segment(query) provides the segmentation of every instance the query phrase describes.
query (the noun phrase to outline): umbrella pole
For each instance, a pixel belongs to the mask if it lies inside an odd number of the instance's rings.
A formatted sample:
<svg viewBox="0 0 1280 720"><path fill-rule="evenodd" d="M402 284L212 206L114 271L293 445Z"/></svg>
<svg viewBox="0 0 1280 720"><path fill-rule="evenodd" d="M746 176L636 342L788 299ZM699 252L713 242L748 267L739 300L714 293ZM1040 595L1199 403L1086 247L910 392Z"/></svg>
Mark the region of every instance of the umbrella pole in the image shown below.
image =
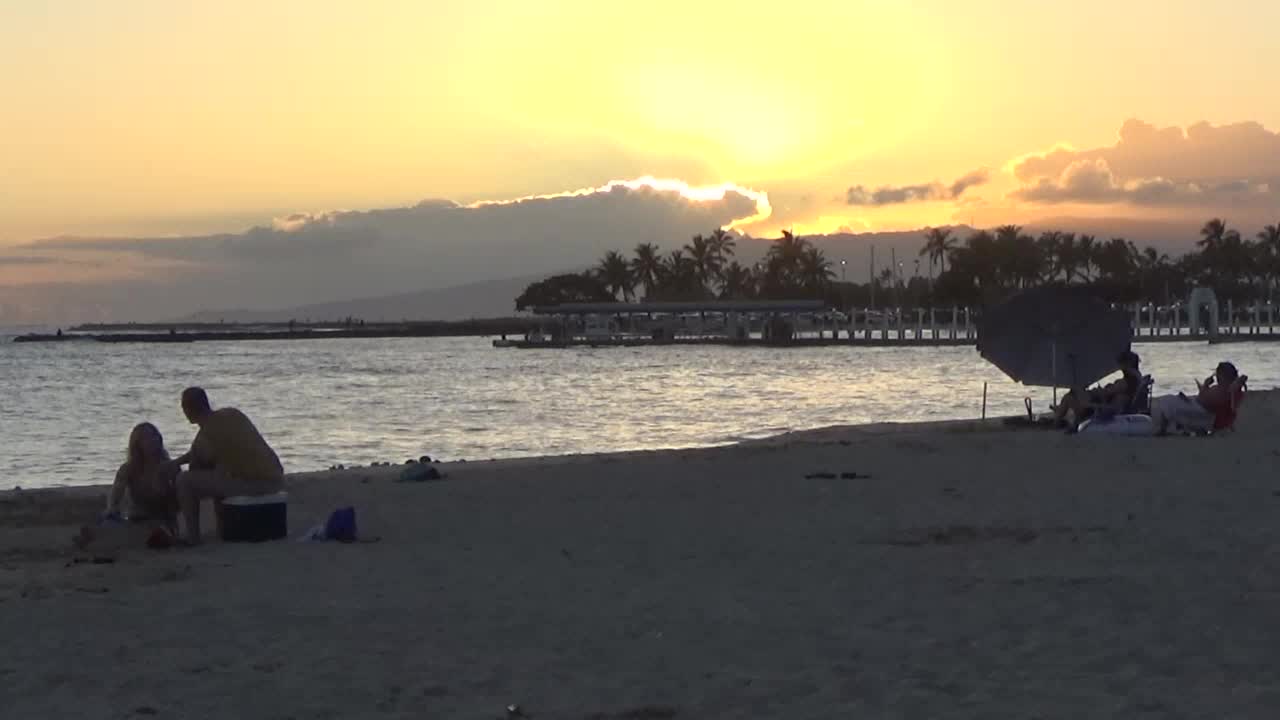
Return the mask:
<svg viewBox="0 0 1280 720"><path fill-rule="evenodd" d="M1053 404L1056 408L1058 402L1057 389L1058 389L1056 371L1056 341L1051 343L1051 350L1052 354L1051 361L1051 370L1053 385L1052 395L1053 397Z"/></svg>

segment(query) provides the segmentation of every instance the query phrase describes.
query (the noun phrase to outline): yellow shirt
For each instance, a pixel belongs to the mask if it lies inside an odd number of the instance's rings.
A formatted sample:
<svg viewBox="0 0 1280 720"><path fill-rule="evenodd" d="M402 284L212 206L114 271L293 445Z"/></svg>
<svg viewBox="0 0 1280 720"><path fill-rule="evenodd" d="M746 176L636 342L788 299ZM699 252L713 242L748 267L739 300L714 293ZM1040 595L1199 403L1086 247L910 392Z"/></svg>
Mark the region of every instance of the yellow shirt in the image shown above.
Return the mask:
<svg viewBox="0 0 1280 720"><path fill-rule="evenodd" d="M283 469L277 455L266 442L251 421L239 410L227 407L215 410L200 423L200 429L193 443L193 457L202 464L210 464L231 476L244 480L269 482L283 479Z"/></svg>

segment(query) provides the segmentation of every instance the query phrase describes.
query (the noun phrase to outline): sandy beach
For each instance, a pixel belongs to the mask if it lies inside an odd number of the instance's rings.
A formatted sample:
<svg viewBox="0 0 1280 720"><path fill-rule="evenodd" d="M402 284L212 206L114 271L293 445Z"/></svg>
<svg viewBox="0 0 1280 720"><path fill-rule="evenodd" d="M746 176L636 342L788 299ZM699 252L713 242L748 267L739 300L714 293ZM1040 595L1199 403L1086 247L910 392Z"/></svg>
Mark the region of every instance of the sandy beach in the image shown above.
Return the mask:
<svg viewBox="0 0 1280 720"><path fill-rule="evenodd" d="M289 476L291 534L296 536L340 505L355 505L365 543L220 544L169 552L103 545L104 563L73 552L67 539L102 506L104 488L8 492L0 496L0 703L5 718L632 718L1262 718L1280 713L1280 477L1276 477L1280 393L1251 393L1235 432L1210 438L1087 437L974 422L831 428L725 448L443 465L447 480L398 484L399 466Z"/></svg>

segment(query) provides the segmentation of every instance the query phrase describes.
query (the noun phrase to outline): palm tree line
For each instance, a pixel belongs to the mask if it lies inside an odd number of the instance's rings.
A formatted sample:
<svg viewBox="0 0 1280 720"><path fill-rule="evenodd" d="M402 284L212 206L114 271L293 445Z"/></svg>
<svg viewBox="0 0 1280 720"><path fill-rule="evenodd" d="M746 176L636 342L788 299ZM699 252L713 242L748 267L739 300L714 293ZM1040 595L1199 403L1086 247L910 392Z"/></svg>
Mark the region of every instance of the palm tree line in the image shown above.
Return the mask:
<svg viewBox="0 0 1280 720"><path fill-rule="evenodd" d="M929 260L929 296L940 302L974 303L1021 289L1044 285L1091 285L1110 300L1118 302L1157 301L1166 303L1183 296L1195 285L1213 287L1223 297L1250 300L1270 299L1280 274L1280 224L1268 225L1248 240L1217 217L1204 224L1195 250L1174 259L1152 247L1139 249L1133 242L1118 237L1102 240L1093 235L1047 230L1034 237L1015 224L974 231L961 241L949 228L928 229L920 256Z"/></svg>
<svg viewBox="0 0 1280 720"><path fill-rule="evenodd" d="M617 299L628 301L640 298L652 301L728 299L823 297L834 277L832 262L809 241L786 231L771 246L761 262L745 266L735 258L736 242L733 235L721 228L706 235L696 235L684 246L665 254L653 243L643 243L636 246L630 258L617 251L609 251L588 274L597 280Z"/></svg>
<svg viewBox="0 0 1280 720"><path fill-rule="evenodd" d="M592 269L582 273L561 275L531 285L517 301L517 310L535 304L575 301L692 301L716 299L824 299L837 308L892 304L911 306L981 305L1022 289L1046 285L1089 285L1109 301L1170 303L1185 296L1195 286L1213 287L1222 299L1270 300L1280 278L1280 223L1268 225L1248 240L1221 219L1214 218L1202 226L1195 249L1174 259L1152 247L1141 248L1121 237L1104 238L1049 229L1034 236L1015 224L973 231L962 238L950 228L928 228L918 256L926 261L927 277L906 278L892 268L885 268L867 284L835 283L834 264L810 241L785 230L769 247L761 262L743 264L735 257L736 237L722 229L695 236L682 247L665 253L654 243L640 243L629 256L615 250L607 252Z"/></svg>

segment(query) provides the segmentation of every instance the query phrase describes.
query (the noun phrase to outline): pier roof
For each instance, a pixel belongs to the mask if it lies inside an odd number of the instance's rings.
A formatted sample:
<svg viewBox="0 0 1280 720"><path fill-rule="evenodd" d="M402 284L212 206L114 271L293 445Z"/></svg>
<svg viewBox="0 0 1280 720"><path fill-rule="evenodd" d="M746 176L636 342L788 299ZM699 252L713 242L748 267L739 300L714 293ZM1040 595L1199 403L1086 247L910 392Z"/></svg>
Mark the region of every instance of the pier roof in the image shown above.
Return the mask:
<svg viewBox="0 0 1280 720"><path fill-rule="evenodd" d="M724 300L719 301L661 302L619 303L569 303L531 308L533 313L541 315L608 314L612 315L623 314L727 312L771 312L776 313L799 312L821 312L828 308L823 300Z"/></svg>

